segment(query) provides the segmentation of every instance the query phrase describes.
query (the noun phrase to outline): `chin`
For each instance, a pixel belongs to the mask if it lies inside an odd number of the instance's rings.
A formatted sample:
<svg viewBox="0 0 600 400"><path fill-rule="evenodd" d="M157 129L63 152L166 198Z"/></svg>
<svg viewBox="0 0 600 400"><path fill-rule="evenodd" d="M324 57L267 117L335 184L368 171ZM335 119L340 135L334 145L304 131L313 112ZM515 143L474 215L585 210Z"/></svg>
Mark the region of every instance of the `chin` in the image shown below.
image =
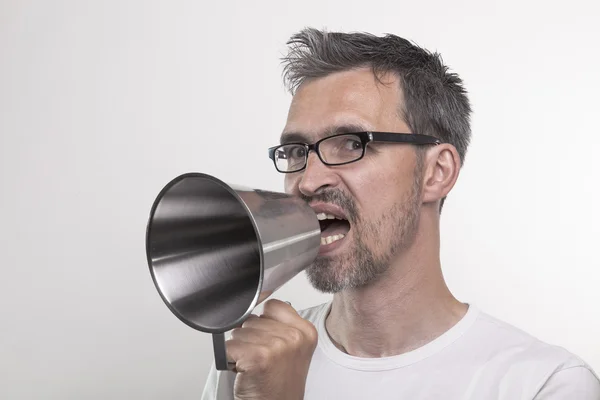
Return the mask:
<svg viewBox="0 0 600 400"><path fill-rule="evenodd" d="M346 288L346 283L341 274L340 268L344 268L341 266L334 266L330 259L319 257L311 266L306 269L307 277L312 287L320 292L333 294L337 293Z"/></svg>
<svg viewBox="0 0 600 400"><path fill-rule="evenodd" d="M344 256L339 255L335 257L319 256L314 262L306 271L308 279L312 286L317 290L323 293L330 293L334 294L344 290L362 288L380 279L390 267L389 259L386 257L376 257L370 249L360 243L356 247L349 249Z"/></svg>

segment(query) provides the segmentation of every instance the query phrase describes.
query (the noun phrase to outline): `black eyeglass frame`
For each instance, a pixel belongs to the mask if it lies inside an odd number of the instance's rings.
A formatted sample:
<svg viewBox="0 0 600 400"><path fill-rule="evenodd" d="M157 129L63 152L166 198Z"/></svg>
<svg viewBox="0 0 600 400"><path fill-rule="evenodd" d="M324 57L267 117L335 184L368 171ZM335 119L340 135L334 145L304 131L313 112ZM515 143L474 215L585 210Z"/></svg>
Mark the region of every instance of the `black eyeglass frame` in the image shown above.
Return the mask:
<svg viewBox="0 0 600 400"><path fill-rule="evenodd" d="M438 145L442 143L441 139L428 135L405 133L377 132L371 131L363 132L351 132L338 134L326 137L319 140L313 144L308 144L300 142L291 142L272 147L268 149L269 158L272 160L277 171L281 173L292 173L299 172L305 169L307 164L309 152L312 150L316 153L322 163L329 166L340 166L356 162L360 160L364 157L368 143L374 142L387 143L400 143L418 145ZM319 147L322 142L335 137L344 136L349 136L351 135L356 136L361 140L362 146L362 153L359 158L349 161L341 163L329 163L323 160L319 151ZM281 171L277 166L277 162L275 159L275 151L280 148L289 145L301 145L305 147L306 151L306 155L304 164L302 168L291 171Z"/></svg>

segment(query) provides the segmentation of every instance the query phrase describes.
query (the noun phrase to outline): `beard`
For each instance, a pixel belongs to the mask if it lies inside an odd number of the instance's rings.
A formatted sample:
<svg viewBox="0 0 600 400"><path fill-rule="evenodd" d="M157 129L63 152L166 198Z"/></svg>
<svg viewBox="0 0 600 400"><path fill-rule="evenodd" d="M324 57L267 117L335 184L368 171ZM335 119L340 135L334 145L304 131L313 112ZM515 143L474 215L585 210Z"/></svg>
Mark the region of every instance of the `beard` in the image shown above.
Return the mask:
<svg viewBox="0 0 600 400"><path fill-rule="evenodd" d="M393 259L398 253L411 245L415 238L419 220L419 215L421 184L420 173L415 173L414 184L404 198L389 209L383 211L378 218L365 221L357 212L354 200L347 194L339 190L331 190L309 198L305 196L305 200L317 200L334 204L340 207L344 210L351 225L352 239L349 250L335 257L318 256L311 266L306 269L308 280L315 289L324 293L336 293L346 289L360 288L378 279L387 272ZM371 246L367 243L366 238L370 239Z"/></svg>

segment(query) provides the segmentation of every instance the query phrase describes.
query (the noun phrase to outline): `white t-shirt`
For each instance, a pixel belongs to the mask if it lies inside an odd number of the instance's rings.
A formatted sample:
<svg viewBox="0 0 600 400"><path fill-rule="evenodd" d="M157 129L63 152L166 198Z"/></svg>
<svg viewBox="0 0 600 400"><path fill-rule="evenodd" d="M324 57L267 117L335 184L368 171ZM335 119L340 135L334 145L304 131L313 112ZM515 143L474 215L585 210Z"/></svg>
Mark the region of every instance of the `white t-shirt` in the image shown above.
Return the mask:
<svg viewBox="0 0 600 400"><path fill-rule="evenodd" d="M600 382L598 377L586 363L562 348L547 344L506 323L500 321L480 311L471 304L466 314L455 326L433 341L413 351L396 356L380 358L363 358L351 356L341 351L334 345L325 329L325 319L329 312L331 304L327 303L299 312L304 317L315 325L319 334L319 342L312 359L308 374L304 400L326 399L471 400L600 400ZM217 371L213 366L209 375L202 400L233 400L234 373Z"/></svg>

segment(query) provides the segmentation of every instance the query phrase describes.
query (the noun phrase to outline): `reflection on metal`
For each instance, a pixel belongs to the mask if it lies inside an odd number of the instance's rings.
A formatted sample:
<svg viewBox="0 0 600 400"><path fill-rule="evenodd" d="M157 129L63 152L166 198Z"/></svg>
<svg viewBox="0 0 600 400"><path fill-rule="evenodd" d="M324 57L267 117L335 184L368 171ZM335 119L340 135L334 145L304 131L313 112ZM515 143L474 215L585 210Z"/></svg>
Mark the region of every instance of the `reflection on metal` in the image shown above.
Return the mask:
<svg viewBox="0 0 600 400"><path fill-rule="evenodd" d="M240 325L258 304L313 262L317 255L320 244L320 227L315 213L302 199L286 194L228 185L214 177L199 173L189 173L180 176L168 183L158 195L152 207L146 233L146 250L148 263L155 286L168 308L182 321L194 329L213 334L216 365L218 370L231 368L226 359L223 333Z"/></svg>

